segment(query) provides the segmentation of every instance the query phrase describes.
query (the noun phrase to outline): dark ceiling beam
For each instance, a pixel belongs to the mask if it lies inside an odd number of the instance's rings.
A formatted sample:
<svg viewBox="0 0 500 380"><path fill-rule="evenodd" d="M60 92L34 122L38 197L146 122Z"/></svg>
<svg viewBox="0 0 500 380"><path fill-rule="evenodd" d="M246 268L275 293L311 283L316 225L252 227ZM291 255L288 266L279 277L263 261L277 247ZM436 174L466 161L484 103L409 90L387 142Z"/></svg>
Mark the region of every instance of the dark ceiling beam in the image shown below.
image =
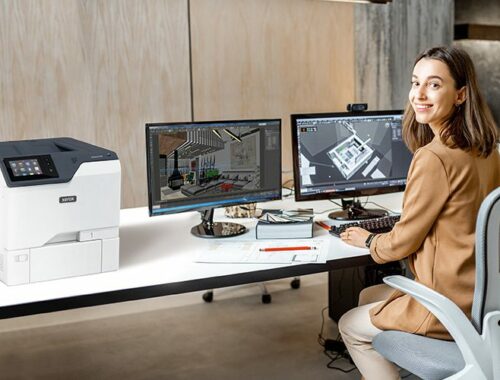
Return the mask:
<svg viewBox="0 0 500 380"><path fill-rule="evenodd" d="M469 39L480 40L496 40L500 41L500 26L492 25L466 24L456 24L454 32L454 39L457 40Z"/></svg>

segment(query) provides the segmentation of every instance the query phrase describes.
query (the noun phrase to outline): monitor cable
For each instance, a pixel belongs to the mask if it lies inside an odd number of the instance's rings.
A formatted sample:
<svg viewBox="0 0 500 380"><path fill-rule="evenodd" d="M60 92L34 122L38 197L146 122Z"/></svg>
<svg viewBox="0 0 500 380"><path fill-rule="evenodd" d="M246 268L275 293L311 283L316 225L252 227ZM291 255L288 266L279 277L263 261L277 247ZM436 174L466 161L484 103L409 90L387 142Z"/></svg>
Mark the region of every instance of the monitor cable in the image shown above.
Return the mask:
<svg viewBox="0 0 500 380"><path fill-rule="evenodd" d="M330 199L328 201L332 203L338 207L332 208L331 208L314 213L314 215L320 215L328 212L329 213L333 211L341 210L342 208L342 206L338 203Z"/></svg>
<svg viewBox="0 0 500 380"><path fill-rule="evenodd" d="M344 373L349 373L353 371L357 368L351 358L344 343L343 343L339 333L335 340L326 338L323 336L324 324L325 320L324 317L324 313L328 308L328 306L322 309L321 314L322 318L322 322L320 331L318 335L318 342L324 349L323 353L331 360L327 365L327 368L336 370L340 371ZM343 359L347 359L352 366L353 367L345 369L332 364L337 361ZM413 375L412 374L400 367L401 375L400 373L401 379L405 379Z"/></svg>
<svg viewBox="0 0 500 380"><path fill-rule="evenodd" d="M334 204L340 208L341 209L343 208L342 205L335 201L331 199L329 199L329 203L330 202Z"/></svg>
<svg viewBox="0 0 500 380"><path fill-rule="evenodd" d="M323 334L325 321L324 314L328 307L329 306L322 308L321 315L322 320L320 332L318 334L318 344L324 348L323 352L331 361L327 364L327 368L336 370L340 371L344 373L348 373L356 369L352 360L339 334L336 339L329 339L325 338ZM333 364L340 359L346 359L354 366L350 367L352 368L344 369Z"/></svg>
<svg viewBox="0 0 500 380"><path fill-rule="evenodd" d="M289 188L283 188L290 191L288 194L284 195L283 194L283 198L288 198L294 196L294 190Z"/></svg>
<svg viewBox="0 0 500 380"><path fill-rule="evenodd" d="M292 196L293 194L294 196L293 179L289 179L282 184L282 188L290 191L290 193L282 196L284 197L282 198L287 198ZM292 186L290 187L287 185L290 183L292 183Z"/></svg>
<svg viewBox="0 0 500 380"><path fill-rule="evenodd" d="M324 210L314 213L314 215L319 215L329 212L327 213L334 211L339 210L339 207L335 207L337 208L332 208Z"/></svg>
<svg viewBox="0 0 500 380"><path fill-rule="evenodd" d="M282 187L287 189L289 190L293 190L293 187L288 187L286 186L290 183L293 183L293 179L289 179L283 183L282 186Z"/></svg>
<svg viewBox="0 0 500 380"><path fill-rule="evenodd" d="M365 205L368 203L372 204L387 211L392 214L399 214L399 213L393 210L381 205L377 203L372 201L368 201L369 198L367 198L367 202L366 200Z"/></svg>

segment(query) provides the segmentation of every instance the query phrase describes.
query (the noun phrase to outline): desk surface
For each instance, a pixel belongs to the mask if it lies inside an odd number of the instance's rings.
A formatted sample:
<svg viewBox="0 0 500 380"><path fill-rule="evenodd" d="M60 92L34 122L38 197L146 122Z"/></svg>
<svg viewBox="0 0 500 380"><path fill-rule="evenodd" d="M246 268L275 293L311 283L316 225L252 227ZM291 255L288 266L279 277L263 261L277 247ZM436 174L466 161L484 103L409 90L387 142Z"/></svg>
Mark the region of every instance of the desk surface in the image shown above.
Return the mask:
<svg viewBox="0 0 500 380"><path fill-rule="evenodd" d="M200 247L209 246L215 240L193 237L190 232L190 228L201 221L199 213L195 212L153 217L149 217L147 208L121 209L120 234L120 267L119 271L9 287L0 282L0 319L32 314L146 298L221 287L322 272L344 266L350 266L365 263L370 260L367 250L346 245L340 239L330 236L327 231L315 226L314 238L331 239L327 264L220 264L194 263L196 254ZM295 203L292 199L258 205L268 208L279 208L290 209L300 207L312 207L317 214L335 207L333 203L325 201ZM396 211L401 210L401 193L373 197L369 199ZM255 234L255 219L238 219L237 222L246 225L249 231L238 237L224 239L224 241L254 240ZM315 217L315 220L327 220L328 211ZM214 219L222 221L221 209Z"/></svg>

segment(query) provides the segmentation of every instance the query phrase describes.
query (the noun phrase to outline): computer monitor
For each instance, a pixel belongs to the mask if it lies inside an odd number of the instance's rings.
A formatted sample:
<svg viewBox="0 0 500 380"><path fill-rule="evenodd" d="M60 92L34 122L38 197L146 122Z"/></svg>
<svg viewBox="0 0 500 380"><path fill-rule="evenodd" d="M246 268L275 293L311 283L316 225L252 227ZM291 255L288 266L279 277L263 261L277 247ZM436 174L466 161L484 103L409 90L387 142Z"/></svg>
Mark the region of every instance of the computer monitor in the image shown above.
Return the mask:
<svg viewBox="0 0 500 380"><path fill-rule="evenodd" d="M220 121L173 123L156 123L146 124L146 142L149 210L150 216L176 213L196 210L202 212L202 223L193 227L191 231L197 237L225 237L238 235L245 232L245 227L236 223L227 223L213 222L213 214L214 208L281 199L281 120L277 119L260 120Z"/></svg>
<svg viewBox="0 0 500 380"><path fill-rule="evenodd" d="M329 214L331 219L364 219L386 215L387 211L373 209L367 210L362 207L357 197L401 191L405 188L407 175L412 156L402 139L402 125L403 111L377 111L310 114L291 115L291 126L292 132L295 200L299 201L342 198L343 210ZM350 201L345 198L355 198Z"/></svg>

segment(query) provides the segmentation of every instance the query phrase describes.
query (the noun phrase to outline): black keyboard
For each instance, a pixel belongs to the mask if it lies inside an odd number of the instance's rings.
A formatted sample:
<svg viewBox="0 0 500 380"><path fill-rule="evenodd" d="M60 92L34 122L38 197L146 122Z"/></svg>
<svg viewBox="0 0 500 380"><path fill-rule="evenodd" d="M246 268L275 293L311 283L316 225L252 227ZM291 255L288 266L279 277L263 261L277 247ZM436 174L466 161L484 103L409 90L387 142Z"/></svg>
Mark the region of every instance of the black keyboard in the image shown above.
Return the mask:
<svg viewBox="0 0 500 380"><path fill-rule="evenodd" d="M386 216L378 218L346 223L339 226L332 226L329 233L337 237L349 227L359 227L367 230L373 233L383 233L391 231L393 227L400 219L400 215L393 215L391 216Z"/></svg>

